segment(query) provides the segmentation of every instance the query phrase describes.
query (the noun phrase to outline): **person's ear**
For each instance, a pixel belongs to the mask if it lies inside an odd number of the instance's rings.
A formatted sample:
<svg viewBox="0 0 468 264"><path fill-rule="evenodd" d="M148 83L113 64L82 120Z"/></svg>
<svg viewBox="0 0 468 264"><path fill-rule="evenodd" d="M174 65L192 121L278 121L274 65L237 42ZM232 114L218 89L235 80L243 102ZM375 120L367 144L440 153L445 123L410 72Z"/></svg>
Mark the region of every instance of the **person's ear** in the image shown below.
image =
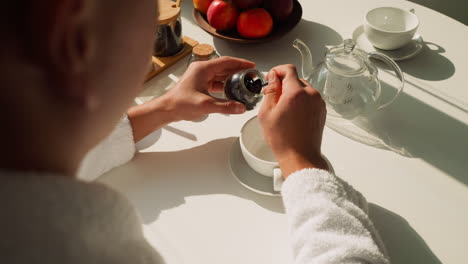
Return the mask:
<svg viewBox="0 0 468 264"><path fill-rule="evenodd" d="M86 82L87 73L94 54L96 42L93 27L93 14L95 6L94 0L48 0L40 6L42 1L37 1L32 16L36 21L31 21L31 23L38 23L38 25L30 27L40 29L34 34L41 43L34 53L41 52L44 54L35 54L43 66L45 63L51 80L53 77L57 83L56 88L61 90L60 92L72 97L86 100L83 96L87 97L95 91L88 91L92 87L87 87ZM37 34L43 34L41 37Z"/></svg>
<svg viewBox="0 0 468 264"><path fill-rule="evenodd" d="M93 31L91 30L93 26L92 16L94 4L92 0L52 0L55 5L51 13L54 18L49 26L48 52L52 63L57 67L75 73L79 73L85 70L93 54L94 44Z"/></svg>

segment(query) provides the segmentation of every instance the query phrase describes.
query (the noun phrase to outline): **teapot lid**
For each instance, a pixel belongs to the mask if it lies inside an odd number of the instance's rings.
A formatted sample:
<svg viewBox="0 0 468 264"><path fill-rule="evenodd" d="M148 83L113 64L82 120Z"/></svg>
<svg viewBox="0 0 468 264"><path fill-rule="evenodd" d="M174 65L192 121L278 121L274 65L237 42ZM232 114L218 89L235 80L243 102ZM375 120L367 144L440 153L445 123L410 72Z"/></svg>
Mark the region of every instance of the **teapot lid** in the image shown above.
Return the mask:
<svg viewBox="0 0 468 264"><path fill-rule="evenodd" d="M358 49L355 49L356 43L353 39L346 39L341 45L331 48L326 57L326 61L328 66L329 66L339 74L346 75L354 75L358 74L362 72L367 68L366 59L366 54L362 51Z"/></svg>

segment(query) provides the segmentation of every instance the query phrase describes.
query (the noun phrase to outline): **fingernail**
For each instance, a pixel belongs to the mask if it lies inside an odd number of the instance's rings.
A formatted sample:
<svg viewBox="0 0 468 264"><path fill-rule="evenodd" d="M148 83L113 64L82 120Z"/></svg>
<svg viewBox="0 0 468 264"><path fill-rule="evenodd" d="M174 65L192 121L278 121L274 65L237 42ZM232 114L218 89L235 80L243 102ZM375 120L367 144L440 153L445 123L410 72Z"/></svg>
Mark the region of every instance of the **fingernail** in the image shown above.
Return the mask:
<svg viewBox="0 0 468 264"><path fill-rule="evenodd" d="M274 72L270 72L268 75L268 79L267 77L269 83L272 83L276 81L276 74Z"/></svg>

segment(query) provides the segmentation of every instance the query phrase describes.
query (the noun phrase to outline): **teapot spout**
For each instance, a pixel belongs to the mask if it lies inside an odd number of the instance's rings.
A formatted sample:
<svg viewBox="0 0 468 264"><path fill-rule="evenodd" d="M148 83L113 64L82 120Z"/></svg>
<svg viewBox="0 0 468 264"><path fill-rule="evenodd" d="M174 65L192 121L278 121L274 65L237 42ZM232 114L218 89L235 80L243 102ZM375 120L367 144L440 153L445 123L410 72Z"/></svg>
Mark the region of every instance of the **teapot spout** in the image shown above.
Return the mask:
<svg viewBox="0 0 468 264"><path fill-rule="evenodd" d="M301 53L302 59L302 74L303 78L309 81L313 71L313 64L312 55L310 50L306 44L301 40L300 39L296 39L293 43L293 47L297 49Z"/></svg>

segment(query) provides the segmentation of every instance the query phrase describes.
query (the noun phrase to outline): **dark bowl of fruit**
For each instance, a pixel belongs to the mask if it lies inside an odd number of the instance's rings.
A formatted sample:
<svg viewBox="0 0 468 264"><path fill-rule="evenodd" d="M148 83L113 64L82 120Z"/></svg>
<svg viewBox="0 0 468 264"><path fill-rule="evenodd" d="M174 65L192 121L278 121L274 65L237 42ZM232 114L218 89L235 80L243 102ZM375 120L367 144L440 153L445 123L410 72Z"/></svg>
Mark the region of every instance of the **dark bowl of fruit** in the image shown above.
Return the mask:
<svg viewBox="0 0 468 264"><path fill-rule="evenodd" d="M193 17L200 27L213 36L230 41L241 43L260 43L272 41L281 37L293 29L300 21L302 17L302 8L300 4L297 0L233 0L229 1L217 0L193 0L194 4Z"/></svg>

